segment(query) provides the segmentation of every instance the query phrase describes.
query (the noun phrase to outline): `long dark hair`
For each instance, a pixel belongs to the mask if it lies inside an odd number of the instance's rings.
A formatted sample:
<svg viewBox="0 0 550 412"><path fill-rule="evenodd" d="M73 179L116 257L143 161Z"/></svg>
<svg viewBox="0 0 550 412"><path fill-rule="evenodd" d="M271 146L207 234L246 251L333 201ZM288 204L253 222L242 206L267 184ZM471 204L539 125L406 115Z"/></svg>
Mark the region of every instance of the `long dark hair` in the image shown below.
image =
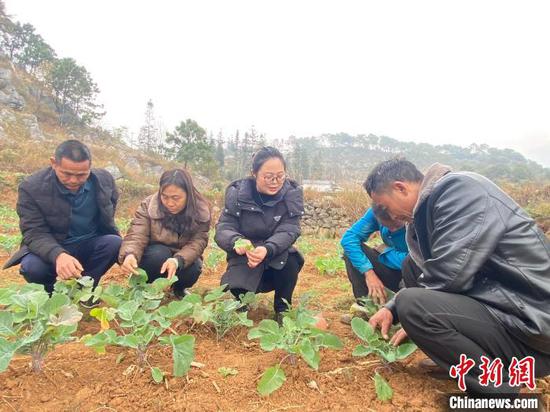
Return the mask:
<svg viewBox="0 0 550 412"><path fill-rule="evenodd" d="M179 234L192 230L198 224L199 218L199 203L204 203L208 208L208 203L204 197L200 194L193 184L191 176L187 170L183 169L173 169L164 172L160 178L158 200L159 207L162 212L162 225L168 229ZM162 192L168 185L173 185L179 187L186 193L187 197L186 204L182 211L176 214L171 214L163 204L160 198Z"/></svg>

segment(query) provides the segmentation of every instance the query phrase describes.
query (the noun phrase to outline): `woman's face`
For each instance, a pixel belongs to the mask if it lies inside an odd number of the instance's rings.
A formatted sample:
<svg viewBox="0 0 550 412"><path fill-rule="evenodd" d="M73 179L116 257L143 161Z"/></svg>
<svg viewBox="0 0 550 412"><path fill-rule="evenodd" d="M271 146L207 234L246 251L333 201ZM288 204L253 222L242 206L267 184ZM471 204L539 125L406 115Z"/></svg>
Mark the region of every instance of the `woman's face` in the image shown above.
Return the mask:
<svg viewBox="0 0 550 412"><path fill-rule="evenodd" d="M256 185L258 192L270 195L275 195L283 186L286 176L283 162L278 158L274 157L267 160L261 167L255 175L256 181Z"/></svg>
<svg viewBox="0 0 550 412"><path fill-rule="evenodd" d="M187 202L187 194L184 190L177 186L173 185L168 185L163 188L160 194L160 198L162 203L171 214L177 214L181 212L185 207Z"/></svg>

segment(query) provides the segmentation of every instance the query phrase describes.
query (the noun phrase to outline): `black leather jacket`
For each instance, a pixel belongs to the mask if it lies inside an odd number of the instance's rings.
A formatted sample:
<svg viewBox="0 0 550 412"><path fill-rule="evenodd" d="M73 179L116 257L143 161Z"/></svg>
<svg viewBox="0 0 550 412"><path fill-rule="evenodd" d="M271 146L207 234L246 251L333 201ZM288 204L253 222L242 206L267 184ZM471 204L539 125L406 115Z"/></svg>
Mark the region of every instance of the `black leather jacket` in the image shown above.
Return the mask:
<svg viewBox="0 0 550 412"><path fill-rule="evenodd" d="M436 164L426 173L414 211L414 221L407 229L407 241L411 256L423 272L418 279L419 285L425 288L466 295L479 301L503 324L510 333L531 347L544 353L550 354L550 242L524 210L491 181L476 173L462 172L452 173L448 168Z"/></svg>

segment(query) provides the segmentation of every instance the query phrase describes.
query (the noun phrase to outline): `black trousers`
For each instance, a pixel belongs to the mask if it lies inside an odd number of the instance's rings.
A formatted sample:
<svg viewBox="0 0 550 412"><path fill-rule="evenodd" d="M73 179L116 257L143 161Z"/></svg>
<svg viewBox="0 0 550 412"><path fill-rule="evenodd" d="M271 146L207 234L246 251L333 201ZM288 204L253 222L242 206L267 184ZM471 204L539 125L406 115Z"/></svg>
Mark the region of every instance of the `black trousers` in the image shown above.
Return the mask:
<svg viewBox="0 0 550 412"><path fill-rule="evenodd" d="M298 275L303 265L303 260L298 253L289 253L287 261L284 267L280 270L269 268L264 271L259 285L257 290L252 292L259 293L269 292L275 290L274 303L274 309L276 313L287 311L287 304L283 301L286 300L291 305L293 292L297 283ZM237 298L242 294L246 294L247 290L239 288L229 289L233 295Z"/></svg>
<svg viewBox="0 0 550 412"><path fill-rule="evenodd" d="M467 296L414 287L400 291L396 298L396 308L401 324L413 342L437 364L447 370L459 363L461 353L475 361L475 365L466 376L465 382L468 392L482 394L517 393L519 388L508 385L508 368L514 356L519 360L527 356L533 356L535 360L535 373L537 377L550 375L550 355L539 352L531 348L510 334L506 329L489 311L485 305ZM499 358L503 361L503 385L496 389L491 383L486 387L480 385L478 378L481 372L480 367L482 354L492 360Z"/></svg>
<svg viewBox="0 0 550 412"><path fill-rule="evenodd" d="M173 252L166 246L162 244L149 244L144 251L142 258L139 265L148 274L148 282L152 282L158 278L167 276L166 273L162 274L161 275L160 270L165 261L173 256ZM178 279L173 285L173 290L181 292L186 288L193 286L197 282L202 270L202 260L199 258L189 266L184 268L181 267L177 269L176 274Z"/></svg>
<svg viewBox="0 0 550 412"><path fill-rule="evenodd" d="M78 243L71 244L64 246L69 254L79 260L84 269L83 275L92 277L94 281L94 286L97 286L101 278L116 261L122 240L120 236L111 234L98 236ZM56 272L55 265L44 261L38 256L32 253L30 253L23 257L20 267L20 272L27 282L40 284L44 285L45 290L50 293L53 291L57 276Z"/></svg>
<svg viewBox="0 0 550 412"><path fill-rule="evenodd" d="M375 272L382 282L384 286L395 292L399 290L402 278L407 288L416 284L416 279L420 272L417 267L409 256L403 262L401 271L392 269L379 262L378 258L380 253L374 249L362 243L363 251L371 262ZM348 277L351 283L354 296L357 299L368 296L369 291L366 282L364 273L360 273L352 264L348 257L345 254L343 257L345 264Z"/></svg>

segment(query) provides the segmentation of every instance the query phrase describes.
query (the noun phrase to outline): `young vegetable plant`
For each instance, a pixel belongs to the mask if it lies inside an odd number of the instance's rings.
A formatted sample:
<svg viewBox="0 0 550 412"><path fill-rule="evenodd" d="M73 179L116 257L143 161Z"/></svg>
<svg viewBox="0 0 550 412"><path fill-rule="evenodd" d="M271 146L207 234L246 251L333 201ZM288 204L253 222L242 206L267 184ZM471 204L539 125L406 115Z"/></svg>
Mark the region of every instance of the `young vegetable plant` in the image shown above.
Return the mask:
<svg viewBox="0 0 550 412"><path fill-rule="evenodd" d="M374 302L370 297L363 297L358 299L363 307L365 311L365 313L369 318L375 314L379 310L385 306ZM396 293L385 287L387 301L391 300Z"/></svg>
<svg viewBox="0 0 550 412"><path fill-rule="evenodd" d="M253 244L246 240L241 238L236 241L234 245L234 249L243 248L248 251L252 251L255 248Z"/></svg>
<svg viewBox="0 0 550 412"><path fill-rule="evenodd" d="M226 255L226 253L218 247L213 245L212 245L205 260L205 266L212 269L217 267L217 265L223 261Z"/></svg>
<svg viewBox="0 0 550 412"><path fill-rule="evenodd" d="M395 347L382 338L379 332L374 330L370 324L361 318L353 318L351 324L353 331L358 337L366 343L366 345L362 344L358 345L351 355L360 357L374 354L378 356L385 365L404 359L411 355L418 347L413 343L403 343ZM388 383L377 372L375 376L375 388L379 399L384 400L391 399L392 391Z"/></svg>
<svg viewBox="0 0 550 412"><path fill-rule="evenodd" d="M326 256L324 257L318 257L315 261L315 266L321 275L327 274L329 275L333 275L341 271L345 270L345 264L343 260L338 256Z"/></svg>
<svg viewBox="0 0 550 412"><path fill-rule="evenodd" d="M100 299L111 306L91 309L90 314L101 322L101 331L95 335L88 335L82 338L85 345L93 347L98 353L105 353L105 345L115 345L135 349L137 358L137 366L142 370L146 367L150 368L153 380L158 384L164 380L164 373L157 367L152 366L147 359L148 351L154 343L172 346L173 362L173 376L182 376L187 372L194 357L194 337L189 335L176 335L171 328L172 319L181 316L190 315L195 303L192 296L187 296L180 301L174 301L167 305L160 306L166 288L177 280L175 276L171 279L159 278L150 284L146 283L148 275L140 269L138 274L130 276L128 288L112 283L99 291ZM161 336L167 329L173 333L167 336Z"/></svg>
<svg viewBox="0 0 550 412"><path fill-rule="evenodd" d="M72 304L68 296L55 292L51 296L44 290L43 286L31 283L22 286L16 285L0 289L0 372L5 370L15 354L31 354L32 370L37 373L43 370L45 357L56 345L73 340L73 335L82 316L76 305Z"/></svg>
<svg viewBox="0 0 550 412"><path fill-rule="evenodd" d="M68 296L71 302L74 303L85 302L91 299L95 301L99 298L93 294L93 279L88 276L84 276L77 279L71 279L63 281L57 281L54 286L54 291L61 294Z"/></svg>
<svg viewBox="0 0 550 412"><path fill-rule="evenodd" d="M226 291L226 285L223 285L210 291L204 298L204 303L199 295L188 295L190 297L194 296L196 302L191 315L196 323L205 324L211 326L216 332L216 337L218 341L224 337L229 331L239 326L251 327L254 323L247 318L247 309L249 305L254 305L257 299L255 294L251 292L241 295L240 300L233 299Z"/></svg>
<svg viewBox="0 0 550 412"><path fill-rule="evenodd" d="M312 368L317 370L320 362L320 348L341 349L343 345L337 336L314 327L318 320L311 311L307 309L305 299L296 308L285 311L281 327L277 322L267 319L261 321L257 327L249 330L248 339L259 339L261 348L266 351L272 351L276 349L282 350L287 353L279 363L265 370L257 386L258 392L262 395L268 395L282 386L286 378L284 371L281 366L286 359L290 359L292 364L296 361L296 357L300 357Z"/></svg>

